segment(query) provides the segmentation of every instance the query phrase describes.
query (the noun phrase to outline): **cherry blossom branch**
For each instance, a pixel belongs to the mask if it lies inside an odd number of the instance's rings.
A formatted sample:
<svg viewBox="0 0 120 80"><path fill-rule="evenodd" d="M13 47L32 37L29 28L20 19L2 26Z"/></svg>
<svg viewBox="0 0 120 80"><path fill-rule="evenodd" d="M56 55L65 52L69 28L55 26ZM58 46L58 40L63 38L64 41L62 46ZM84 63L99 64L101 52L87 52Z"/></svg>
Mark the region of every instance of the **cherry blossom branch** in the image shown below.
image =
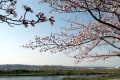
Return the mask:
<svg viewBox="0 0 120 80"><path fill-rule="evenodd" d="M26 27L30 26L28 25L35 26L35 24L41 23L44 22L49 21L51 25L53 25L55 21L54 18L54 16L52 16L49 18L48 18L43 14L45 13L40 12L35 15L37 18L35 21L34 19L28 20L26 16L29 14L27 13L33 13L32 7L31 9L29 6L25 5L23 5L23 7L25 11L23 15L21 15L21 16L18 20L17 15L16 9L17 7L16 8L17 1L15 0L1 0L0 3L0 10L3 10L1 11L6 12L4 13L0 12L0 21L3 23L7 23L9 26L14 27L14 25L24 25ZM11 17L12 14L13 17Z"/></svg>
<svg viewBox="0 0 120 80"><path fill-rule="evenodd" d="M61 52L70 57L75 59L78 63L83 60L87 58L92 58L93 60L93 61L101 59L106 59L110 57L119 56L120 56L120 46L115 44L117 44L120 43L120 27L119 29L120 24L120 20L119 7L118 8L120 2L116 0L108 0L110 1L102 0L63 0L58 2L55 0L42 0L43 3L48 3L53 10L53 11L60 12L69 13L73 13L73 14L77 12L79 13L84 12L88 13L88 15L92 16L92 18L96 21L84 22L80 22L78 18L64 19L66 21L70 23L70 26L61 28L65 30L65 32L58 33L52 34L43 38L36 36L35 41L31 41L27 44L26 45L22 45L21 47L34 49L39 48L39 51L42 52L50 51L53 53ZM101 47L107 46L110 45L110 47L113 47L113 49L109 49L107 53L103 53L97 54L98 53L91 54L94 49ZM36 23L43 19L43 17L38 16L38 21L37 19ZM49 19L44 18L46 22ZM39 15L44 15L40 13L39 13ZM71 30L74 32L69 32ZM113 50L116 49L118 50ZM53 21L54 23L54 20Z"/></svg>

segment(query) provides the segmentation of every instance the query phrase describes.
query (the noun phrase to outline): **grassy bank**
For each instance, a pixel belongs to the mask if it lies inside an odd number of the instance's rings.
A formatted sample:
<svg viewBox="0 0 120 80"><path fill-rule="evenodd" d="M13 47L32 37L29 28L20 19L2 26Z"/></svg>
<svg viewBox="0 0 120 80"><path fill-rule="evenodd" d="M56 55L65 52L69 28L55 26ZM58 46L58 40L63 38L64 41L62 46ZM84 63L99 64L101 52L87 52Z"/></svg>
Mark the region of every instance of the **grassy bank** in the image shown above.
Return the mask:
<svg viewBox="0 0 120 80"><path fill-rule="evenodd" d="M105 75L103 74L110 75L120 75L120 69L91 69L93 70L89 69L79 69L75 70L71 69L73 70L68 69L64 70L65 69L61 70L63 69L59 70L61 69L47 69L33 70L19 69L15 69L13 70L0 70L0 76L41 76L56 75L89 75L98 74Z"/></svg>
<svg viewBox="0 0 120 80"><path fill-rule="evenodd" d="M109 80L106 78L101 78L103 77L97 78L89 78L91 79L85 78L71 78L67 77L60 80Z"/></svg>
<svg viewBox="0 0 120 80"><path fill-rule="evenodd" d="M72 77L67 77L60 79L63 80L109 80L116 79L120 79L120 75L106 75L104 76L92 78L80 78L76 77L72 78L74 77L70 78Z"/></svg>

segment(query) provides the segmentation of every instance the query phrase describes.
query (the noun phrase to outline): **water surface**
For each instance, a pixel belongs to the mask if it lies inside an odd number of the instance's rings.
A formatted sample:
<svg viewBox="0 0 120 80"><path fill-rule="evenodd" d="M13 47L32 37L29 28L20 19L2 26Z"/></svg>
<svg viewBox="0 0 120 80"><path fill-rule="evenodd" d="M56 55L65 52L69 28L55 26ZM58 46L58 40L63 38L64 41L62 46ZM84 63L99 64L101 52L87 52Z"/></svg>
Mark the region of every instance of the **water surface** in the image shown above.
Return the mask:
<svg viewBox="0 0 120 80"><path fill-rule="evenodd" d="M65 77L81 77L88 78L97 77L101 75L66 75L62 76L64 75L60 75L58 76L27 76L13 77L0 77L0 80L59 80Z"/></svg>

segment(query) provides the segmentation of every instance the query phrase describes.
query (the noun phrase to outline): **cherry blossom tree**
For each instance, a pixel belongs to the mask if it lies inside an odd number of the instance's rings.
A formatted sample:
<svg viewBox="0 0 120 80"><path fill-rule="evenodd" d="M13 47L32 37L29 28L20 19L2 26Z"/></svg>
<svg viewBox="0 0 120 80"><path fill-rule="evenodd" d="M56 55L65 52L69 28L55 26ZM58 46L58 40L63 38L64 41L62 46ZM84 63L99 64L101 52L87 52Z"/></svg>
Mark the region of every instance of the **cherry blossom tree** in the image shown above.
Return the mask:
<svg viewBox="0 0 120 80"><path fill-rule="evenodd" d="M6 23L10 26L13 27L17 25L25 25L23 26L28 27L28 25L35 26L35 24L43 22L50 21L51 25L53 25L54 21L54 17L53 16L47 19L48 18L44 15L45 14L41 12L37 13L36 13L35 17L37 17L37 19L36 20L32 19L30 20L26 18L28 17L25 17L29 14L27 13L33 13L34 11L29 6L25 5L21 6L21 9L23 7L24 14L20 16L22 17L18 18L17 16L18 14L16 10L17 6L16 8L17 1L15 0L0 0L0 22L2 23Z"/></svg>
<svg viewBox="0 0 120 80"><path fill-rule="evenodd" d="M31 41L27 44L22 46L22 47L27 48L31 48L33 49L40 48L40 52L42 52L51 51L52 53L57 52L62 52L66 54L68 56L75 59L78 63L83 60L87 58L89 58L93 61L101 59L106 59L115 56L120 57L120 1L118 0L41 0L40 3L48 3L51 8L51 12L52 11L63 13L85 13L93 18L94 20L87 23L80 23L80 22L78 18L71 18L65 19L65 21L70 23L71 25L68 27L64 27L62 28L66 31L65 32L59 33L51 33L51 35L41 38L40 36L36 36L35 41ZM104 52L100 53L96 51L94 52L95 51L97 47L98 49L101 47L112 47L106 50L108 51L105 54ZM70 33L70 31L76 32L74 33ZM30 8L28 11L31 12L32 12Z"/></svg>

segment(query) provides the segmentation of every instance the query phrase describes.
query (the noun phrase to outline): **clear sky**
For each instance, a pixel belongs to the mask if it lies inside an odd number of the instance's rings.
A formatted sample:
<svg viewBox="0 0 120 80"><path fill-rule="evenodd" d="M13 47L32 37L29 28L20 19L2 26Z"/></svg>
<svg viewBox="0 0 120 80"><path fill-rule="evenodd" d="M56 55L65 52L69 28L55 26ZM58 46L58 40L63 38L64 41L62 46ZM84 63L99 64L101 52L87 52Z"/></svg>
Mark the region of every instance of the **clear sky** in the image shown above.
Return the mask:
<svg viewBox="0 0 120 80"><path fill-rule="evenodd" d="M17 7L18 17L24 13L24 8L23 10L22 5L27 5L32 7L35 13L40 12L38 11L44 12L47 17L51 16L51 15L55 16L55 18L56 22L55 22L54 26L51 26L49 22L42 23L35 26L36 27L29 26L28 28L24 28L24 26L19 26L11 27L6 24L2 23L0 23L0 64L21 64L38 65L58 65L75 66L120 66L120 58L115 57L113 58L108 59L104 61L103 60L97 61L93 63L90 63L86 61L81 62L83 63L76 64L75 65L74 60L61 53L57 53L53 54L49 52L43 53L41 53L37 50L25 49L20 47L21 45L26 43L30 41L28 40L34 40L35 36L37 35L44 36L49 35L51 32L56 33L54 32L59 32L61 31L60 27L64 27L69 25L68 23L62 20L62 18L64 18L68 17L72 15L73 16L77 14L69 14L53 13L49 14L49 7L46 5L42 5L38 4L38 1L40 0L18 0ZM30 13L28 14L31 15L27 17L30 18L30 19L35 17L35 15L33 15ZM82 16L86 16L85 15L81 15L81 20L82 18Z"/></svg>

